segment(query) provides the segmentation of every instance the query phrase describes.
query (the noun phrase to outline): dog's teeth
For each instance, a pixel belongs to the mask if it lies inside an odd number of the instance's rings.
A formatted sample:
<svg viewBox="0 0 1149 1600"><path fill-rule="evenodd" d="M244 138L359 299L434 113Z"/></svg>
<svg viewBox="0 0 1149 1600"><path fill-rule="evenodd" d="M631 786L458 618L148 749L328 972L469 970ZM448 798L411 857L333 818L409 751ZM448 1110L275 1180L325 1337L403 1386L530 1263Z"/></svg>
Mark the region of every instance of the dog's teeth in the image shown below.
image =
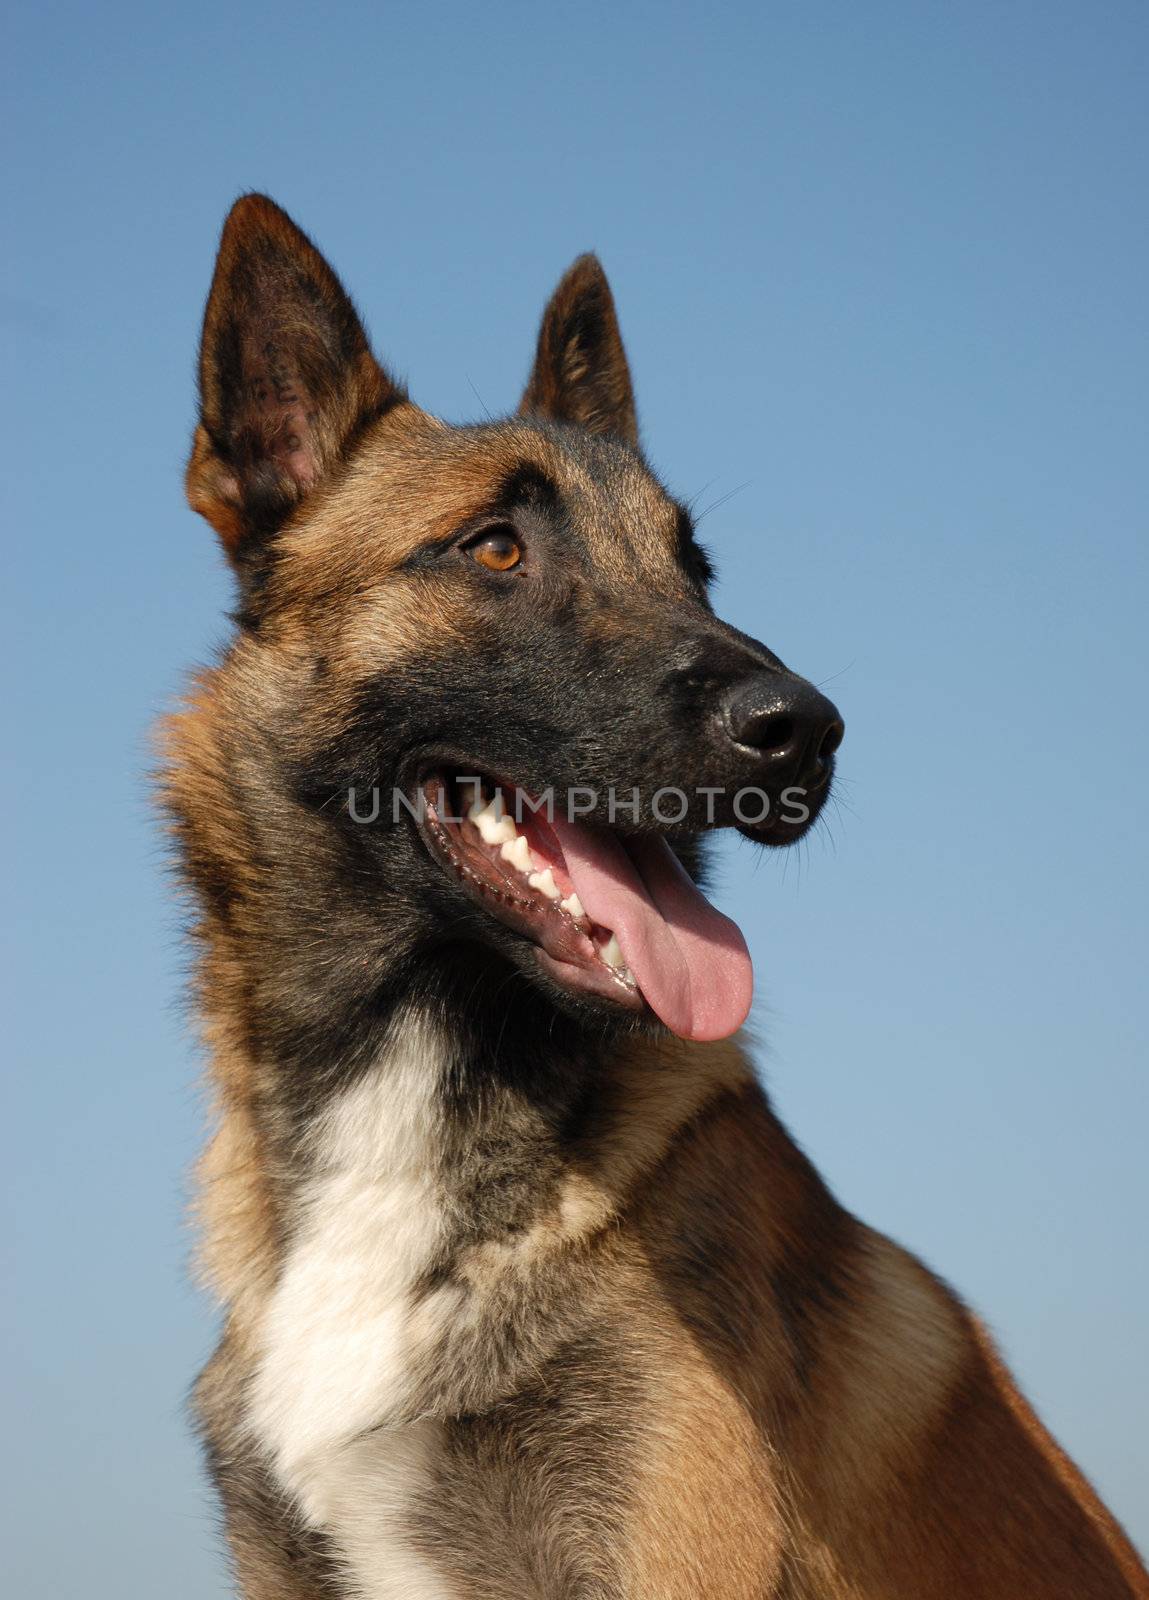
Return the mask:
<svg viewBox="0 0 1149 1600"><path fill-rule="evenodd" d="M599 954L602 960L609 966L615 969L625 969L625 960L616 935L612 934L606 945L600 949Z"/></svg>
<svg viewBox="0 0 1149 1600"><path fill-rule="evenodd" d="M582 919L585 915L583 906L576 893L572 893L569 897L561 901L561 908L577 921Z"/></svg>
<svg viewBox="0 0 1149 1600"><path fill-rule="evenodd" d="M466 816L478 830L484 843L490 846L501 845L513 841L516 836L516 829L512 818L503 814L501 796L496 796L495 800L485 806L481 801L472 802Z"/></svg>
<svg viewBox="0 0 1149 1600"><path fill-rule="evenodd" d="M540 873L532 873L528 878L528 883L530 887L542 893L550 900L560 900L561 892L555 883L551 869L547 868Z"/></svg>
<svg viewBox="0 0 1149 1600"><path fill-rule="evenodd" d="M637 987L637 981L634 976L629 967L623 966L620 970L620 976L628 983L632 986Z"/></svg>
<svg viewBox="0 0 1149 1600"><path fill-rule="evenodd" d="M501 844L500 854L502 858L521 872L530 873L532 865L528 843L525 836L516 834L513 823L510 823L512 837Z"/></svg>
<svg viewBox="0 0 1149 1600"><path fill-rule="evenodd" d="M471 818L479 831L484 843L490 846L500 845L515 837L514 824L508 819L499 819L487 810Z"/></svg>

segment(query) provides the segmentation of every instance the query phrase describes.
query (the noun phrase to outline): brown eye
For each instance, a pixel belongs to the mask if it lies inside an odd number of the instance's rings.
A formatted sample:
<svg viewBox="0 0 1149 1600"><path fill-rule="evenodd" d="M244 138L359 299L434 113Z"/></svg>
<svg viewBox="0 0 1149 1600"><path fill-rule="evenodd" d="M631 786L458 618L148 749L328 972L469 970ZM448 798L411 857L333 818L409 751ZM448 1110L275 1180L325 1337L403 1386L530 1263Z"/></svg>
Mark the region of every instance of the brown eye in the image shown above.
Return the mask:
<svg viewBox="0 0 1149 1600"><path fill-rule="evenodd" d="M497 529L485 533L469 546L470 553L482 565L492 571L505 572L514 569L522 560L523 550L519 540L511 530Z"/></svg>

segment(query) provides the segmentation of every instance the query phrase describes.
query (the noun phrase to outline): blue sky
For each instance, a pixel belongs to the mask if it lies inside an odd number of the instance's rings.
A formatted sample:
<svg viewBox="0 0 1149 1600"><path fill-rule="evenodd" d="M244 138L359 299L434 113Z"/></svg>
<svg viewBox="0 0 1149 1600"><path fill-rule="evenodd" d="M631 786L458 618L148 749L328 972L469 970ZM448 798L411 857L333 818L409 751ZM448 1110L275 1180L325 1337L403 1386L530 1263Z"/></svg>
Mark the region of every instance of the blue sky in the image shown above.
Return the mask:
<svg viewBox="0 0 1149 1600"><path fill-rule="evenodd" d="M187 1282L186 1173L201 1134L197 1062L183 1010L180 925L146 799L147 725L223 637L229 584L210 532L180 500L198 323L222 214L241 189L266 188L316 236L362 305L379 349L429 408L462 420L515 403L546 294L576 252L597 249L615 286L651 458L679 494L698 497L722 575L719 609L833 693L847 718L840 809L800 853L766 859L732 843L721 854L721 902L746 928L756 961L765 1069L782 1114L847 1203L915 1249L967 1295L997 1333L1030 1395L1142 1544L1148 1546L1145 970L1147 232L1149 14L1139 0L1081 2L519 6L77 5L64 0L9 16L2 86L8 126L0 305L8 377L3 387L8 914L4 920L10 1080L3 1166L14 1295L2 1368L11 1385L1 1561L22 1597L192 1600L225 1592L209 1506L181 1414L183 1390L211 1342L212 1315Z"/></svg>

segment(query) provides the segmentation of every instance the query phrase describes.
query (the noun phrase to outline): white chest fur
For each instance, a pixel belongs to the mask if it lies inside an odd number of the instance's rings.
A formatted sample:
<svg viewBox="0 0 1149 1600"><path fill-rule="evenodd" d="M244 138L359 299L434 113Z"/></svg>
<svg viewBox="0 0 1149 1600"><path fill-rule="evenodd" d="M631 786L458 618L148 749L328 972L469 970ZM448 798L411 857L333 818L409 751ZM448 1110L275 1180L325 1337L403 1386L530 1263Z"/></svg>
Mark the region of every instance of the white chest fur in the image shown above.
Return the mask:
<svg viewBox="0 0 1149 1600"><path fill-rule="evenodd" d="M312 1526L326 1530L342 1550L362 1595L442 1600L450 1594L403 1541L403 1509L425 1479L437 1436L432 1424L387 1432L409 1398L414 1354L439 1332L451 1309L448 1296L412 1312L413 1292L444 1236L444 1219L436 1169L438 1141L437 1084L450 1060L448 1043L427 1019L415 1016L397 1028L393 1042L366 1075L329 1105L310 1135L314 1167L303 1200L300 1222L266 1318L262 1358L252 1385L248 1420L277 1477Z"/></svg>

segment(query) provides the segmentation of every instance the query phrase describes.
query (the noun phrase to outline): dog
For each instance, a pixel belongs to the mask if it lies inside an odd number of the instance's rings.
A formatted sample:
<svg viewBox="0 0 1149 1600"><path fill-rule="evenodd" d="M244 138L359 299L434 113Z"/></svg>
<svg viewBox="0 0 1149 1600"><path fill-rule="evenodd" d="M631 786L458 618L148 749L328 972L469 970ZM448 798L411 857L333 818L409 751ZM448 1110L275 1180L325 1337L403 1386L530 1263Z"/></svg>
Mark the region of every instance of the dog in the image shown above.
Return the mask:
<svg viewBox="0 0 1149 1600"><path fill-rule="evenodd" d="M1149 1579L1124 1534L1021 1397L976 1318L923 1264L843 1210L775 1117L736 1036L750 1006L751 967L741 933L705 899L703 843L716 826L780 848L811 828L830 789L843 727L835 706L764 647L716 618L690 516L643 460L626 355L609 286L595 257L577 259L549 301L522 405L507 421L450 427L419 408L373 355L353 305L318 250L273 201L247 194L227 217L205 316L188 499L216 529L238 581L234 638L164 726L163 797L195 913L197 996L211 1062L216 1124L198 1176L203 1272L223 1307L222 1339L195 1387L194 1410L220 1501L238 1591L249 1600L1108 1600L1149 1594Z"/></svg>

